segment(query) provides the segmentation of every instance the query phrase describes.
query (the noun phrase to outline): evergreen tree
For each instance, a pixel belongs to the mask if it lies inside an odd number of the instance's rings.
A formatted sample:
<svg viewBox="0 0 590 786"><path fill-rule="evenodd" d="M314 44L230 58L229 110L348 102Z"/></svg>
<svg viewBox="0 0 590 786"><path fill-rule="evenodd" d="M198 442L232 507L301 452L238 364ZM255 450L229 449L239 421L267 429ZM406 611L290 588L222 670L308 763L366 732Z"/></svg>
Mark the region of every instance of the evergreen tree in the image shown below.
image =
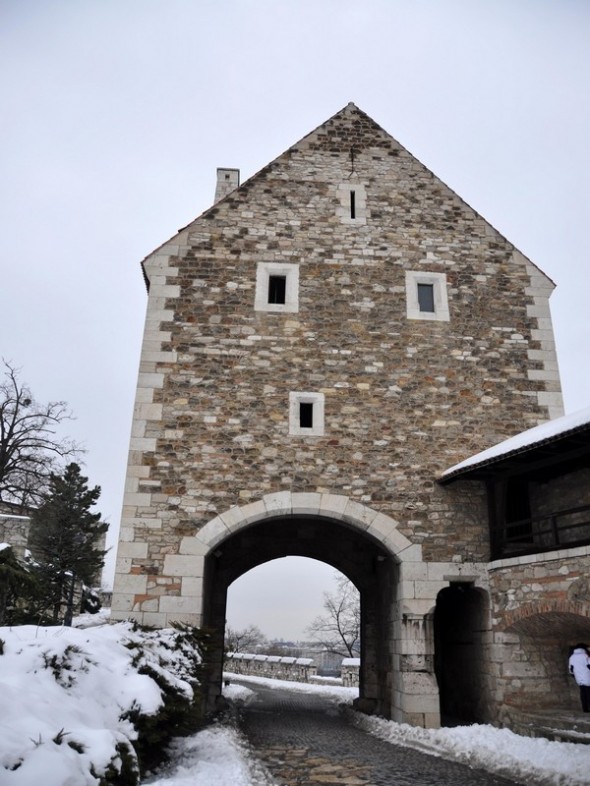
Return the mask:
<svg viewBox="0 0 590 786"><path fill-rule="evenodd" d="M19 603L23 599L27 600L35 594L36 586L35 578L27 566L18 559L10 545L3 543L0 547L0 626L14 624L18 621Z"/></svg>
<svg viewBox="0 0 590 786"><path fill-rule="evenodd" d="M30 546L37 568L38 579L45 585L47 599L53 607L53 621L58 622L65 600L67 608L66 625L70 623L74 585L77 581L89 586L97 582L104 563L105 550L100 548L100 540L109 527L101 518L101 514L90 511L100 497L100 487L89 488L87 484L88 479L81 475L80 468L76 463L70 463L62 475L51 474L48 493L43 504L33 514L31 523Z"/></svg>

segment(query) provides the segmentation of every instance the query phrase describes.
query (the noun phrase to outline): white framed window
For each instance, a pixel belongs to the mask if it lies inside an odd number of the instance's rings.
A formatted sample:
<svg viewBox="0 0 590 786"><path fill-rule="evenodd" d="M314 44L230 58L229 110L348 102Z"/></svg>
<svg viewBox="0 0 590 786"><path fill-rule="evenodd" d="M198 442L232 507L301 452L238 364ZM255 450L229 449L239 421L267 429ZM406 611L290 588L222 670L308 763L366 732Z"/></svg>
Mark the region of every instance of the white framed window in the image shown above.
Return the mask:
<svg viewBox="0 0 590 786"><path fill-rule="evenodd" d="M279 313L283 312L292 313L298 311L299 272L299 265L292 263L269 263L261 262L257 264L255 298L255 310Z"/></svg>
<svg viewBox="0 0 590 786"><path fill-rule="evenodd" d="M408 319L444 321L449 321L450 317L448 304L446 274L442 273L411 271L406 271L406 302Z"/></svg>
<svg viewBox="0 0 590 786"><path fill-rule="evenodd" d="M289 434L296 436L324 436L324 393L302 392L289 392Z"/></svg>

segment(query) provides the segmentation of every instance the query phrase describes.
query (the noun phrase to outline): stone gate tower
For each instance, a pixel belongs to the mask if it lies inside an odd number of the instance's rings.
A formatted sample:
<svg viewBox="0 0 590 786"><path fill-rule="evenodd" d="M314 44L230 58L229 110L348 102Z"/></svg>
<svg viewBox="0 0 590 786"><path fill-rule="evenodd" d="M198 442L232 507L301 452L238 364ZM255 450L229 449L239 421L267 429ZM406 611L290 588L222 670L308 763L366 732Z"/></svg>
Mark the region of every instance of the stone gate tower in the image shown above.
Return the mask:
<svg viewBox="0 0 590 786"><path fill-rule="evenodd" d="M462 481L444 487L436 481L448 467L516 433L562 413L548 301L553 285L537 267L355 105L351 103L240 186L236 170L220 170L219 201L143 261L149 296L135 410L111 616L162 627L177 619L214 629L218 647L210 668L211 697L219 683L227 586L246 571L274 557L296 554L318 558L343 571L361 590L362 634L361 707L412 723L434 727L441 721L436 642L434 615L440 592L450 591L473 646L485 661L491 651L488 566L490 551L485 488ZM464 690L481 704L478 718L493 715L493 685L484 673L471 674ZM458 599L463 590L470 596L466 606ZM446 610L440 624L452 624Z"/></svg>

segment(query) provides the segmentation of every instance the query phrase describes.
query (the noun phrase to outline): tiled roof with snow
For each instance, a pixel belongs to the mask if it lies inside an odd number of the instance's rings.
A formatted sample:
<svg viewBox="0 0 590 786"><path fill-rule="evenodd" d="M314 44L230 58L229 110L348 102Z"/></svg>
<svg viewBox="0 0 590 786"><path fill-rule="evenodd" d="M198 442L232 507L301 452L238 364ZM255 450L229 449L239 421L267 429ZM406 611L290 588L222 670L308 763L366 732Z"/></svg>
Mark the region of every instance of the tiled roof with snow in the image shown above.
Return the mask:
<svg viewBox="0 0 590 786"><path fill-rule="evenodd" d="M516 454L525 452L541 445L556 441L569 434L590 428L590 406L578 411L547 422L520 433L481 452L447 469L441 476L441 480L445 480L468 469L491 463Z"/></svg>

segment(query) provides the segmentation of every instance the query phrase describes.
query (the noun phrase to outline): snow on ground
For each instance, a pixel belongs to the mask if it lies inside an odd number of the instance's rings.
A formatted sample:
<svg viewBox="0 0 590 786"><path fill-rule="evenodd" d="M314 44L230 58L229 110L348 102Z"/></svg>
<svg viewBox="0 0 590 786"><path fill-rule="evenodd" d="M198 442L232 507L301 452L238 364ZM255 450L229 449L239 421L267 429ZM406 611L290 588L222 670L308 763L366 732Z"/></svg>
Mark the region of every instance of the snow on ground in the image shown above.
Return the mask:
<svg viewBox="0 0 590 786"><path fill-rule="evenodd" d="M360 728L391 743L411 747L432 755L454 760L474 768L488 771L533 786L588 786L590 782L590 745L556 742L541 738L524 737L507 730L479 724L434 730L428 730L364 715L354 712L354 723ZM358 694L357 689L288 682L241 675L227 674L231 684L224 688L224 696L249 701L241 686L233 685L231 680L324 695L338 703L350 704Z"/></svg>
<svg viewBox="0 0 590 786"><path fill-rule="evenodd" d="M157 775L146 778L141 783L154 786L273 786L274 782L262 765L250 754L247 743L237 730L228 726L214 725L188 738L177 738L171 750L173 762L159 771Z"/></svg>
<svg viewBox="0 0 590 786"><path fill-rule="evenodd" d="M26 626L0 629L3 651L0 655L0 786L97 786L91 767L98 771L106 766L117 742L135 739L135 728L119 718L135 701L147 710L156 708L162 699L159 689L147 675L140 675L131 663L136 650L127 646L139 636L128 623L104 624L101 618L77 619L78 628L41 628ZM426 730L353 713L354 722L361 728L392 743L409 746L434 755L449 758L535 786L587 786L590 782L590 745L554 742L518 736L509 731L481 725L433 730ZM274 783L236 728L218 723L188 738L176 739L171 764L146 778L143 783L160 786L270 786ZM223 690L229 700L248 702L255 694L246 684L250 683L323 695L335 703L350 705L357 690L338 686L305 684L227 674L230 682ZM170 663L170 650L163 646L171 631L143 633L142 646L150 650L156 664L167 660L172 677L176 674L179 686L183 686L183 663ZM69 741L84 749L83 754L68 745Z"/></svg>
<svg viewBox="0 0 590 786"><path fill-rule="evenodd" d="M427 730L355 713L355 725L378 737L391 743L414 748L433 755L452 760L533 786L587 786L590 782L590 745L556 742L541 738L532 738L520 736L507 729L498 729L488 725L475 725L433 730Z"/></svg>

